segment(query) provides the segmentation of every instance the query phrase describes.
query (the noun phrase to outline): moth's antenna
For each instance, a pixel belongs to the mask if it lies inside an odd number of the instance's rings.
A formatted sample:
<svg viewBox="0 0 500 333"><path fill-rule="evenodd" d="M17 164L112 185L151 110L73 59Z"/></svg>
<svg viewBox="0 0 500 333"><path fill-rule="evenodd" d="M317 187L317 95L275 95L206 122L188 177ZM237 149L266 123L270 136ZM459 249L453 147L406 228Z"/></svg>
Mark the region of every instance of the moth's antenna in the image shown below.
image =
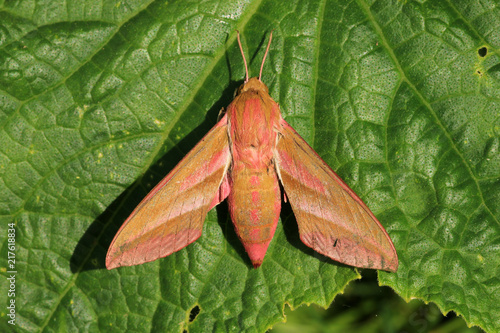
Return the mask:
<svg viewBox="0 0 500 333"><path fill-rule="evenodd" d="M237 38L239 46L241 52L245 67L246 74L245 83L247 83L249 79L249 76L247 64L244 53L242 47L242 45L240 39L240 34L238 30L236 30L237 32Z"/></svg>
<svg viewBox="0 0 500 333"><path fill-rule="evenodd" d="M261 81L261 77L265 60L267 56L270 46L272 39L272 35L273 31L271 31L267 47L263 58L260 70L259 77L259 81Z"/></svg>

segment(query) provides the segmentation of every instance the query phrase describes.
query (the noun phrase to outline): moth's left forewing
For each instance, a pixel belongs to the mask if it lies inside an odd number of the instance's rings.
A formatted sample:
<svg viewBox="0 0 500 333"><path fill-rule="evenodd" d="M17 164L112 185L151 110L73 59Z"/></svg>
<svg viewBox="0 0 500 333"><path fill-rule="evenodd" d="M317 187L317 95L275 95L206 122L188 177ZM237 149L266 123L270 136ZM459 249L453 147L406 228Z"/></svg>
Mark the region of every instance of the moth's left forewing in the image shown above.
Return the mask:
<svg viewBox="0 0 500 333"><path fill-rule="evenodd" d="M361 200L297 133L286 121L282 119L279 140L276 147L275 162L278 174L297 221L301 240L308 246L320 253L342 263L358 267L396 271L398 266L398 259L393 243L384 229L373 214Z"/></svg>
<svg viewBox="0 0 500 333"><path fill-rule="evenodd" d="M106 267L110 269L122 266L128 266L140 264L164 257L183 248L194 241L201 235L203 223L207 212L227 196L229 192L226 175L230 160L227 130L227 118L225 115L211 130L148 195L143 200L124 223L113 240L108 251L106 259Z"/></svg>

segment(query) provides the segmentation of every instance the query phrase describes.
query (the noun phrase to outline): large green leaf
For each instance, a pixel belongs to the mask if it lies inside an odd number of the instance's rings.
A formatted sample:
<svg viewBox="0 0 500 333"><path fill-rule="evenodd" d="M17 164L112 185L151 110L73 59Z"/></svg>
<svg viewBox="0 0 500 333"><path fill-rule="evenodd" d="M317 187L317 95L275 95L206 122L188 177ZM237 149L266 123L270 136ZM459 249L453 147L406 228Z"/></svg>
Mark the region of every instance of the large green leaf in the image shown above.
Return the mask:
<svg viewBox="0 0 500 333"><path fill-rule="evenodd" d="M141 199L216 122L219 110L228 104L244 76L243 63L234 39L239 28L253 75L257 73L269 33L274 28L274 38L263 76L286 118L370 206L394 241L401 262L397 273L379 272L379 282L393 288L406 300L417 298L436 303L443 312L456 311L471 325L478 325L490 332L500 331L500 96L500 13L497 0L430 1L220 1L36 1L0 1L0 207L1 275L15 275L15 297L8 296L9 281L0 279L1 331L9 330L6 304L15 298L18 331L183 331L264 331L283 318L283 306L315 302L326 307L358 272L325 259L301 244L290 206L286 206L262 268L253 270L229 220L225 203L209 212L201 239L170 257L147 264L106 271L103 257L116 231ZM15 266L8 267L8 222L15 222ZM190 322L190 311L196 306L200 313Z"/></svg>

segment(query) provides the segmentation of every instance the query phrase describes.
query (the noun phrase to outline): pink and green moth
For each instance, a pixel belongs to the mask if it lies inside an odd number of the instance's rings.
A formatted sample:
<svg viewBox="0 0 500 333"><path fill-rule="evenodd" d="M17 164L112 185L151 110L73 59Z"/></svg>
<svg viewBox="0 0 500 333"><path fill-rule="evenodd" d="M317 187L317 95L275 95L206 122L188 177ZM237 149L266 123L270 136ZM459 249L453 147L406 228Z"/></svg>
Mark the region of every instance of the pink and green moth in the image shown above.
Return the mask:
<svg viewBox="0 0 500 333"><path fill-rule="evenodd" d="M374 215L360 199L282 117L279 106L269 95L267 86L261 81L262 69L272 38L271 34L261 67L259 77L249 78L247 65L238 33L238 43L244 60L246 75L244 83L220 120L180 162L141 202L124 223L112 241L106 257L106 265L108 269L145 263L167 256L185 247L200 237L204 221L208 211L225 199L237 234L255 268L261 265L277 226L280 214L282 197L290 203L297 222L301 241L316 251L338 262L357 267L397 271L398 257L391 239Z"/></svg>

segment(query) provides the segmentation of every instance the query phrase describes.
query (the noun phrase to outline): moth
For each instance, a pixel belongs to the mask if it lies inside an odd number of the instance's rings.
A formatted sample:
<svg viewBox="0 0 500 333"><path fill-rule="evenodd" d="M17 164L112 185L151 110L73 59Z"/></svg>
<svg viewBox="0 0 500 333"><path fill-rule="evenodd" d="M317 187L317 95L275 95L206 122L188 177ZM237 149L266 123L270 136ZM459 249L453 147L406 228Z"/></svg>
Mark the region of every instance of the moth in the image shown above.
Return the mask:
<svg viewBox="0 0 500 333"><path fill-rule="evenodd" d="M263 66L272 40L271 33L258 77L249 78L247 65L238 32L238 42L245 66L246 76L235 97L220 120L180 162L141 202L124 223L112 241L106 257L106 265L108 269L145 263L167 256L185 247L200 237L204 221L208 211L225 199L237 234L255 268L261 265L278 223L281 209L282 197L290 203L297 222L301 241L316 251L338 262L356 267L396 271L398 266L398 257L391 239L373 214L361 200L282 117L279 106L269 95L268 88L261 80Z"/></svg>

